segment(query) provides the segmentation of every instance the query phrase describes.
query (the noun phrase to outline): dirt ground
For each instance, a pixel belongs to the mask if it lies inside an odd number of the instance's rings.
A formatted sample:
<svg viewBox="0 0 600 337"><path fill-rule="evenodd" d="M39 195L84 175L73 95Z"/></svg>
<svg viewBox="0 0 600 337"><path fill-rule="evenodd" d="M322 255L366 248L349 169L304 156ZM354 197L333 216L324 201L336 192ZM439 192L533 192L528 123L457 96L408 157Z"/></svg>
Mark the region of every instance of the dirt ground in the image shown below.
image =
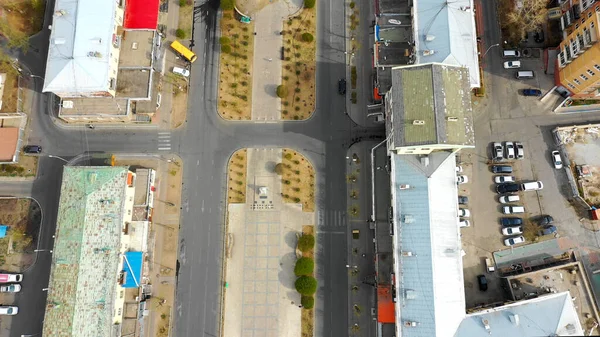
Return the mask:
<svg viewBox="0 0 600 337"><path fill-rule="evenodd" d="M246 24L242 23L234 17L233 11L224 11L221 23L221 36L220 40L221 46L219 75L219 97L218 112L224 119L231 120L251 120L252 94L252 81L254 41L254 23Z"/></svg>
<svg viewBox="0 0 600 337"><path fill-rule="evenodd" d="M0 0L0 34L9 40L8 47L28 47L28 37L41 30L45 5L44 0Z"/></svg>
<svg viewBox="0 0 600 337"><path fill-rule="evenodd" d="M259 11L266 6L272 3L278 2L276 0L236 0L236 7L243 13L250 16Z"/></svg>
<svg viewBox="0 0 600 337"><path fill-rule="evenodd" d="M245 193L246 189L247 161L247 149L242 149L235 152L232 156L229 162L228 167L228 203L245 203L246 201Z"/></svg>
<svg viewBox="0 0 600 337"><path fill-rule="evenodd" d="M180 127L185 121L187 117L188 91L188 82L183 78L174 74L169 73L168 75L165 75L165 80L169 81L174 87L172 106L171 113L171 123L170 127L173 129Z"/></svg>
<svg viewBox="0 0 600 337"><path fill-rule="evenodd" d="M305 9L299 15L291 19L284 21L283 26L285 32L283 36L284 56L282 75L282 85L287 86L287 96L282 99L282 114L281 118L285 120L304 120L309 118L315 109L316 46L316 9ZM303 41L302 35L306 33L310 34L313 38L311 42Z"/></svg>
<svg viewBox="0 0 600 337"><path fill-rule="evenodd" d="M7 73L6 79L4 85L4 90L2 96L2 105L0 109L0 112L7 113L12 113L17 112L18 82L18 74L9 61L3 60L4 57L0 55L0 73Z"/></svg>
<svg viewBox="0 0 600 337"><path fill-rule="evenodd" d="M179 24L178 28L183 30L185 33L185 37L182 39L189 39L191 36L191 30L193 19L193 1L188 0L185 6L179 6Z"/></svg>
<svg viewBox="0 0 600 337"><path fill-rule="evenodd" d="M41 211L38 204L28 199L22 199L12 198L10 199L0 199L0 223L9 226L7 234L4 238L0 238L0 270L15 272L20 272L31 266L35 259L34 249L36 248L41 219Z"/></svg>
<svg viewBox="0 0 600 337"><path fill-rule="evenodd" d="M25 155L21 153L18 164L6 164L0 165L0 177L36 177L37 171L38 157Z"/></svg>
<svg viewBox="0 0 600 337"><path fill-rule="evenodd" d="M283 157L282 159L283 169L281 174L283 183L282 190L284 201L290 203L302 203L304 212L314 212L314 191L315 175L313 166L306 158L297 152L291 149L283 149Z"/></svg>

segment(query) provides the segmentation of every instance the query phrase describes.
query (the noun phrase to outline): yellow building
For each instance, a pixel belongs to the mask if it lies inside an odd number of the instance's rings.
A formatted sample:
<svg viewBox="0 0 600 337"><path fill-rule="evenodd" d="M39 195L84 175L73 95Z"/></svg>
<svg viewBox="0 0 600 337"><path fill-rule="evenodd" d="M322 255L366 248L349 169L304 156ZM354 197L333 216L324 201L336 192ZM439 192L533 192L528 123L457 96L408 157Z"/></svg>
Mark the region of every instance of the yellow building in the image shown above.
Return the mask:
<svg viewBox="0 0 600 337"><path fill-rule="evenodd" d="M595 98L600 97L600 43L597 43L600 35L600 5L598 3L582 12L578 19L574 20L566 30L568 34L558 47L558 68L557 83L567 89L573 94L573 98Z"/></svg>

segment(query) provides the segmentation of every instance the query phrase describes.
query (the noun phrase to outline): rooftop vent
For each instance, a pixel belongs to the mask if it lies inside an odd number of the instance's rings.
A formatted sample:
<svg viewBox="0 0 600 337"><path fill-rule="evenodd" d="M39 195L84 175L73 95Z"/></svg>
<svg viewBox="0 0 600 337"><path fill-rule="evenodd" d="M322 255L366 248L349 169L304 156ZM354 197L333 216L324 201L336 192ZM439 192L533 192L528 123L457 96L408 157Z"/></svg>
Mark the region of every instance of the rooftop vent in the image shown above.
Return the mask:
<svg viewBox="0 0 600 337"><path fill-rule="evenodd" d="M429 165L429 158L428 156L424 156L420 158L421 165L425 166L426 167L430 166Z"/></svg>
<svg viewBox="0 0 600 337"><path fill-rule="evenodd" d="M423 56L430 56L434 54L436 52L433 50L424 50L423 52Z"/></svg>
<svg viewBox="0 0 600 337"><path fill-rule="evenodd" d="M407 327L416 327L420 324L418 322L412 321L404 321L404 326Z"/></svg>
<svg viewBox="0 0 600 337"><path fill-rule="evenodd" d="M406 289L404 295L406 299L416 299L417 295L415 291L411 289Z"/></svg>
<svg viewBox="0 0 600 337"><path fill-rule="evenodd" d="M489 331L491 328L489 324L489 321L486 319L482 319L482 322L485 328L485 329Z"/></svg>
<svg viewBox="0 0 600 337"><path fill-rule="evenodd" d="M425 121L423 120L413 120L413 123L411 124L416 125L425 125Z"/></svg>
<svg viewBox="0 0 600 337"><path fill-rule="evenodd" d="M448 116L446 119L447 121L452 122L457 122L458 120L458 118L456 117Z"/></svg>
<svg viewBox="0 0 600 337"><path fill-rule="evenodd" d="M62 45L66 43L66 39L64 38L54 38L53 40L53 44L58 45Z"/></svg>
<svg viewBox="0 0 600 337"><path fill-rule="evenodd" d="M95 51L92 51L88 52L87 56L89 57L102 58L102 54L99 52Z"/></svg>
<svg viewBox="0 0 600 337"><path fill-rule="evenodd" d="M425 41L428 41L429 42L434 40L435 39L435 35L426 35L425 37Z"/></svg>
<svg viewBox="0 0 600 337"><path fill-rule="evenodd" d="M403 257L409 257L416 256L416 253L415 253L408 251L403 251L402 254Z"/></svg>
<svg viewBox="0 0 600 337"><path fill-rule="evenodd" d="M509 315L509 317L510 321L516 326L518 326L520 322L520 318L519 318L518 314L513 314Z"/></svg>
<svg viewBox="0 0 600 337"><path fill-rule="evenodd" d="M403 184L399 186L399 189L402 190L410 189L411 188L410 185L406 184Z"/></svg>
<svg viewBox="0 0 600 337"><path fill-rule="evenodd" d="M62 16L66 15L68 13L64 10L58 10L54 12L54 15L59 16L59 17Z"/></svg>
<svg viewBox="0 0 600 337"><path fill-rule="evenodd" d="M411 215L404 215L403 218L403 223L408 224L413 223L414 221L414 217Z"/></svg>

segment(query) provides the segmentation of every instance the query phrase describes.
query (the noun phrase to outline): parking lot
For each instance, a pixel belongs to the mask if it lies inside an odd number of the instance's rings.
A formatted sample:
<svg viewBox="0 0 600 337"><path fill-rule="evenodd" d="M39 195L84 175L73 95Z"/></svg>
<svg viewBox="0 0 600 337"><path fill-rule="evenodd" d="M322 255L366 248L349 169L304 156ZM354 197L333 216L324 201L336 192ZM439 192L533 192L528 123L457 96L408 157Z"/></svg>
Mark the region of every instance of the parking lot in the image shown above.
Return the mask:
<svg viewBox="0 0 600 337"><path fill-rule="evenodd" d="M490 171L492 143L511 141L524 143L524 159L503 162L511 165L517 183L528 181L542 181L544 186L540 191L519 192L520 201L513 204L525 206L525 214L508 215L532 220L535 225L540 215L549 214L554 218L554 224L558 229L558 236L567 236L572 247L581 248L581 252L598 250L598 235L579 221L582 216L568 201L572 196L565 171L555 169L549 155L555 148L551 131L555 126L586 121L600 120L600 113L581 115L557 115L552 112L553 102L542 101L537 97L520 96L520 90L527 88L538 88L545 94L553 85L552 76L544 74L542 58L522 59L521 69L534 70L536 75L534 79L519 80L514 77L515 69L504 69L502 63L507 60L498 55L488 57L489 69L486 78L488 97L482 100L474 99L473 104L475 123L476 149L468 151L461 151L459 160L470 183L459 185L459 195L468 195L471 227L461 229L463 248L466 254L463 259L467 308L471 308L483 304L489 304L507 299L507 294L501 287L498 273L486 273L485 258L493 258L492 252L508 249L502 241L507 237L502 234L499 219L504 216L494 181L495 174ZM489 287L486 292L481 292L477 285L477 277L480 273L487 276ZM600 265L586 264L586 253L583 253L584 265L600 269ZM536 239L541 241L555 238L551 235Z"/></svg>

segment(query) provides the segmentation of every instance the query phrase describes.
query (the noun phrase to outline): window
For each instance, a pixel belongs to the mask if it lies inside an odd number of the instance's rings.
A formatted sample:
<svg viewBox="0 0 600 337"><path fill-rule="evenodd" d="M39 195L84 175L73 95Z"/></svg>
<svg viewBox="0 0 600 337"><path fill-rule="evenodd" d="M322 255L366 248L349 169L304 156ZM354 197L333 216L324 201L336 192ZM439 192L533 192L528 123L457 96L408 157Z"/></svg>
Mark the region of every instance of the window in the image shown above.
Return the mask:
<svg viewBox="0 0 600 337"><path fill-rule="evenodd" d="M567 83L567 84L571 89L575 89L575 86L570 83Z"/></svg>
<svg viewBox="0 0 600 337"><path fill-rule="evenodd" d="M585 81L587 81L589 78L583 74L581 74L580 77Z"/></svg>
<svg viewBox="0 0 600 337"><path fill-rule="evenodd" d="M581 82L576 78L574 78L573 81L575 83L578 85L581 85Z"/></svg>
<svg viewBox="0 0 600 337"><path fill-rule="evenodd" d="M579 23L576 23L575 25L575 29L579 28Z"/></svg>
<svg viewBox="0 0 600 337"><path fill-rule="evenodd" d="M592 11L588 12L588 17L589 19L592 15L592 12L590 12ZM596 9L597 9L597 8L596 7Z"/></svg>
<svg viewBox="0 0 600 337"><path fill-rule="evenodd" d="M594 76L596 74L594 72L589 69L586 70L586 71L590 76Z"/></svg>
<svg viewBox="0 0 600 337"><path fill-rule="evenodd" d="M596 64L594 64L594 68L598 71L600 71L600 65Z"/></svg>

